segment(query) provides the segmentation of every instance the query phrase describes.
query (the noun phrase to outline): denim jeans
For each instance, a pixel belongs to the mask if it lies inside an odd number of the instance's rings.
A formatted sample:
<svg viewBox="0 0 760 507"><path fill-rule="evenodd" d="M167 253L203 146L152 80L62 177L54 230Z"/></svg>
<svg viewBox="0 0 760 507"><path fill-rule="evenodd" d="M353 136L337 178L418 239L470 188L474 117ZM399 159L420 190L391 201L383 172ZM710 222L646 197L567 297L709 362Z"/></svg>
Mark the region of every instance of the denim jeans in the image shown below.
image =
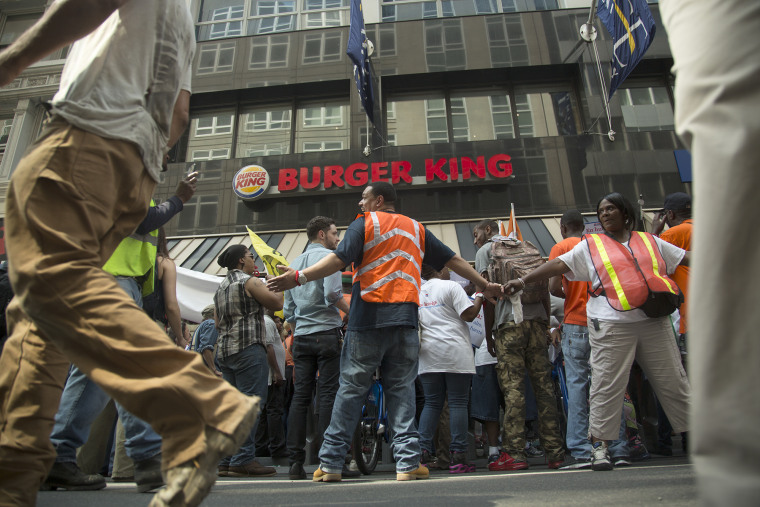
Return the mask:
<svg viewBox="0 0 760 507"><path fill-rule="evenodd" d="M72 365L60 402L58 411L55 416L55 424L50 439L56 450L57 455L56 462L77 462L76 450L87 441L91 425L107 404L110 398L100 387L82 373L76 366ZM128 456L135 461L142 461L158 455L161 451L161 437L145 422L130 413L117 403L116 406L126 434L125 447ZM139 306L142 300L140 289L134 278L117 277L117 282Z"/></svg>
<svg viewBox="0 0 760 507"><path fill-rule="evenodd" d="M564 357L564 362L568 400L566 444L568 452L576 459L590 459L592 449L588 434L589 409L588 400L588 393L590 374L590 367L589 363L590 351L588 327L570 324L563 324L561 345ZM625 430L625 417L621 412L621 425L619 439L610 443L609 452L612 457L627 457L629 453Z"/></svg>
<svg viewBox="0 0 760 507"><path fill-rule="evenodd" d="M420 420L419 430L420 436L420 447L433 454L433 438L447 395L450 413L450 427L451 435L450 452L463 452L467 451L468 406L472 374L440 372L420 374L420 378L424 388L425 398L425 403Z"/></svg>
<svg viewBox="0 0 760 507"><path fill-rule="evenodd" d="M370 386L373 372L380 366L390 429L393 435L392 451L395 458L397 472L408 472L418 467L420 457L419 436L415 423L415 398L414 383L418 370L419 340L416 328L399 326L348 332L341 355L340 376L340 385L334 405L330 424L324 436L324 441L319 454L322 470L329 473L341 473L345 457L350 447L352 437L360 416L361 408Z"/></svg>
<svg viewBox="0 0 760 507"><path fill-rule="evenodd" d="M319 437L323 436L330 422L339 382L341 349L339 329L294 337L292 348L294 367L295 386L288 416L287 444L291 465L297 462L303 464L305 459L307 413L316 383L318 390L318 420L317 429Z"/></svg>
<svg viewBox="0 0 760 507"><path fill-rule="evenodd" d="M218 357L218 363L224 379L244 394L260 396L262 405L266 403L268 388L267 384L269 369L266 350L261 344L254 344L226 358ZM230 457L226 457L221 461L221 465L227 465L232 467L245 465L255 460L255 435L259 423L258 418L249 435L237 453Z"/></svg>

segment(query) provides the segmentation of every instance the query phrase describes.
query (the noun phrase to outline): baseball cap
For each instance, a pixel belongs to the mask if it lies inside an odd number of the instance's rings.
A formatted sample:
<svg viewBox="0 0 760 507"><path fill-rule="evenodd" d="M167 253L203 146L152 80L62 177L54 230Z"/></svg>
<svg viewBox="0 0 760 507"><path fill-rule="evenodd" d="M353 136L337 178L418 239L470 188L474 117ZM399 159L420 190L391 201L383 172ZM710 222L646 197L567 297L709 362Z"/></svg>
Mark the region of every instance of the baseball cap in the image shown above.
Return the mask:
<svg viewBox="0 0 760 507"><path fill-rule="evenodd" d="M677 192L668 195L665 197L663 209L660 211L671 210L676 211L688 209L691 209L691 197L687 194L683 192Z"/></svg>

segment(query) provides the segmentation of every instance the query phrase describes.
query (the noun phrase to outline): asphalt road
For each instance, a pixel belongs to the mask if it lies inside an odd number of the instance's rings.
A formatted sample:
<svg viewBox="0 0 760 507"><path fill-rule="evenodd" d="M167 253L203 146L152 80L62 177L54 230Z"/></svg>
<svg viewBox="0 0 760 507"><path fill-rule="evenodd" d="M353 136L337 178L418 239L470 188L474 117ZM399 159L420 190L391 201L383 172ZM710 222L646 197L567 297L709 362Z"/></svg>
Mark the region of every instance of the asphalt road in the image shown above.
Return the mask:
<svg viewBox="0 0 760 507"><path fill-rule="evenodd" d="M209 507L231 507L256 505L273 506L277 505L300 506L385 505L399 507L419 504L440 507L547 505L666 505L670 506L695 505L697 496L694 469L686 457L654 458L642 463L608 472L549 470L537 460L529 470L520 472L488 472L483 459L475 460L479 470L470 474L455 475L435 470L427 481L397 482L391 465L382 465L371 475L336 483L319 483L287 480L287 466L278 466L278 476L264 479L242 479L220 478L203 505ZM106 489L93 492L39 492L37 505L42 507L95 506L119 507L148 505L151 495L137 493L133 483L109 483ZM317 467L305 467L309 473Z"/></svg>

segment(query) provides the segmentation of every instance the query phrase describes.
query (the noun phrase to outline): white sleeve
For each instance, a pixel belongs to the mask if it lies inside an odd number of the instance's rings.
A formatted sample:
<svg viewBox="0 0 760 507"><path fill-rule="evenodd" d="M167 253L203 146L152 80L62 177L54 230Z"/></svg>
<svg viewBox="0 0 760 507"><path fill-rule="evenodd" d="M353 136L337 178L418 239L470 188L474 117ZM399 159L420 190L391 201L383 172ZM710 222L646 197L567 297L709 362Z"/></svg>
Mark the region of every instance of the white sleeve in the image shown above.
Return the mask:
<svg viewBox="0 0 760 507"><path fill-rule="evenodd" d="M450 282L449 296L452 306L457 313L459 315L473 305L473 303L467 295L461 285L455 282Z"/></svg>
<svg viewBox="0 0 760 507"><path fill-rule="evenodd" d="M663 257L666 263L667 273L672 274L680 263L685 255L686 251L668 242L663 240L658 237L654 236L654 238Z"/></svg>
<svg viewBox="0 0 760 507"><path fill-rule="evenodd" d="M567 265L570 271L564 275L568 280L575 281L590 281L593 279L592 274L589 270L589 264L590 256L587 244L587 240L582 240L571 250L557 257L560 260Z"/></svg>

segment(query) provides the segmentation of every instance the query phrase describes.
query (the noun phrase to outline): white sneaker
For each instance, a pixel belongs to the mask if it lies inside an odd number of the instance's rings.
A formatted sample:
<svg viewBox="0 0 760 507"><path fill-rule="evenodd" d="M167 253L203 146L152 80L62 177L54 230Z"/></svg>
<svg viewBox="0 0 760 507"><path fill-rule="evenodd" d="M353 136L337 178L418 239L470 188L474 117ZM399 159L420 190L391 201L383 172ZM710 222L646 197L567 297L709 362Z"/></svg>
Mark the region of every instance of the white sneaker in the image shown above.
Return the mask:
<svg viewBox="0 0 760 507"><path fill-rule="evenodd" d="M592 452L591 465L592 470L597 471L608 471L613 469L613 465L610 459L608 449L607 442L599 441L593 444Z"/></svg>

